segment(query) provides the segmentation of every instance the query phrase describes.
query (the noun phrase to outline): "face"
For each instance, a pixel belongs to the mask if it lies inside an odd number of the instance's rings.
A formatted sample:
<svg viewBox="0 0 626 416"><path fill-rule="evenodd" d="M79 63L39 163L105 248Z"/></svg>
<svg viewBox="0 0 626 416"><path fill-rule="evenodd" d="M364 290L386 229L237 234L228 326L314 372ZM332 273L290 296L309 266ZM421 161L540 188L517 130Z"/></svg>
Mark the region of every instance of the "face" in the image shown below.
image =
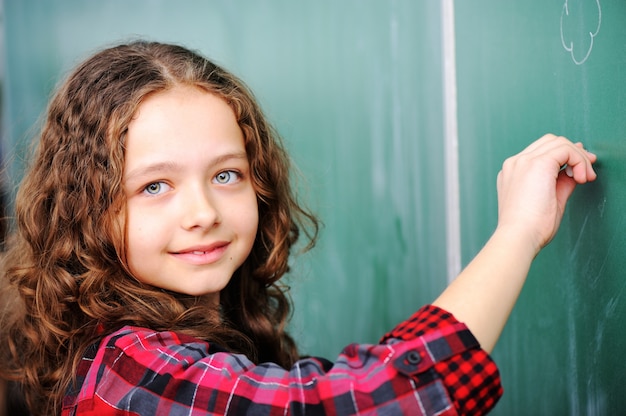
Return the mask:
<svg viewBox="0 0 626 416"><path fill-rule="evenodd" d="M249 255L259 226L256 195L251 182L249 164L245 150L243 135L232 110L221 98L194 87L177 87L148 97L140 106L128 129L126 144L124 175L124 187L127 198L127 260L131 271L138 280L157 287L195 296L207 296L219 303L219 292L226 286L233 274Z"/></svg>

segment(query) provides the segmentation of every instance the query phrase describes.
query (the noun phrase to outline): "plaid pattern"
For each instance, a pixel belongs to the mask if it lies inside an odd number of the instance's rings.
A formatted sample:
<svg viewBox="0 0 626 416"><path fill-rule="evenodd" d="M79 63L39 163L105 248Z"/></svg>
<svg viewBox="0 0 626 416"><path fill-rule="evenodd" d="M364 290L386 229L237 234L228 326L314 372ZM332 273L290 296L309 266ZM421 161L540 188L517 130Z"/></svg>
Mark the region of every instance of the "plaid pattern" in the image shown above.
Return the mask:
<svg viewBox="0 0 626 416"><path fill-rule="evenodd" d="M485 414L487 409L493 408L503 393L498 369L496 365L486 352L481 349L468 349L434 364L433 370L443 381L453 399L458 413L462 415L474 415ZM410 318L399 325L383 337L382 342L389 339L410 340L415 338L424 337L427 345L431 345L443 342L440 340L428 341L439 336L441 330L444 335L447 328L454 327L459 324L451 314L430 304L423 307ZM459 333L459 339L464 338L469 345L478 348L479 344L467 328ZM454 338L444 337L444 347L446 342L454 342Z"/></svg>
<svg viewBox="0 0 626 416"><path fill-rule="evenodd" d="M173 332L157 332L144 328L126 327L106 337L87 351L78 368L76 385L66 394L62 415L205 415L209 414L250 415L458 415L483 414L493 407L502 393L497 367L479 345L465 325L458 322L447 312L432 306L426 306L391 331L376 345L348 345L334 363L320 358L301 359L289 371L270 363L255 365L244 356L225 352L217 346Z"/></svg>

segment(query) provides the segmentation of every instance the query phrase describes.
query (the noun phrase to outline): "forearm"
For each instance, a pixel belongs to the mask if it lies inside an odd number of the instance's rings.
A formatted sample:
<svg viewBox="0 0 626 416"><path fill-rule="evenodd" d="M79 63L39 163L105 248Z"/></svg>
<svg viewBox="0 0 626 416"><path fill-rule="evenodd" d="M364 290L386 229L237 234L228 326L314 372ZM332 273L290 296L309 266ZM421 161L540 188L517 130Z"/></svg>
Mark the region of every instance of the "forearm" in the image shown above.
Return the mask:
<svg viewBox="0 0 626 416"><path fill-rule="evenodd" d="M537 252L520 234L513 230L498 229L478 254L460 274L432 304L450 312L460 321L466 324L487 352L492 351L499 337L523 286L531 264Z"/></svg>

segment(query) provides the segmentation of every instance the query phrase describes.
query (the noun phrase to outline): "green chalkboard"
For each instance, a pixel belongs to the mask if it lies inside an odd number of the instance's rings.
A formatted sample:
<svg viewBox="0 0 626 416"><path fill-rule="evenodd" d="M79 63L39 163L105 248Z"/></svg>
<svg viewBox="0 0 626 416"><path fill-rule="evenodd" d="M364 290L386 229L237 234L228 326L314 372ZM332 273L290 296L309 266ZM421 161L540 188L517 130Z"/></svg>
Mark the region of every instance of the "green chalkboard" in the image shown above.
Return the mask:
<svg viewBox="0 0 626 416"><path fill-rule="evenodd" d="M620 0L555 1L531 0L512 2L479 0L470 2L456 1L458 104L461 184L463 255L467 262L486 240L496 221L495 178L503 158L523 148L534 138L548 132L564 135L583 142L600 157L597 182L577 189L570 203L557 238L537 259L509 323L494 353L502 372L505 394L494 415L617 415L626 412L626 373L621 355L626 349L626 337L623 330L626 313L626 158L626 3Z"/></svg>

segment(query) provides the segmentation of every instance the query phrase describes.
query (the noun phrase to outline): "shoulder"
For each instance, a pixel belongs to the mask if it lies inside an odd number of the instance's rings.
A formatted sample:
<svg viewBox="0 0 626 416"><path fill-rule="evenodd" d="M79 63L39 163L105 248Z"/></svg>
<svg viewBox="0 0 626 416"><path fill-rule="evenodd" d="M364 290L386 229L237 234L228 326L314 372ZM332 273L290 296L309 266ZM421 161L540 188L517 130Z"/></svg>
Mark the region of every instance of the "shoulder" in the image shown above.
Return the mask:
<svg viewBox="0 0 626 416"><path fill-rule="evenodd" d="M173 403L178 403L187 409L201 394L210 398L210 393L230 390L239 373L247 371L254 366L245 356L226 352L223 348L193 337L170 331L157 331L142 327L126 326L104 337L100 342L93 345L85 352L78 367L75 382L67 392L64 401L64 409L70 414L75 411L79 414L85 408L99 408L95 414L109 414L110 409L134 409L139 414L155 414L149 409L164 409Z"/></svg>
<svg viewBox="0 0 626 416"><path fill-rule="evenodd" d="M176 332L170 331L156 331L148 328L132 326L126 326L104 337L100 345L105 348L116 348L129 353L138 352L146 352L168 348L181 349L179 347L192 347L200 353L207 350L211 347L207 342L200 339Z"/></svg>
<svg viewBox="0 0 626 416"><path fill-rule="evenodd" d="M143 366L147 368L159 367L159 372L180 370L184 370L196 363L204 362L209 359L215 364L220 363L220 367L225 366L234 366L237 372L254 365L243 355L229 353L222 346L187 335L171 331L156 331L145 327L126 326L104 338L99 347L101 354L100 366L119 367L120 362L132 361L138 366Z"/></svg>
<svg viewBox="0 0 626 416"><path fill-rule="evenodd" d="M144 344L148 346L154 343L178 344L182 344L190 342L195 343L206 343L200 339L177 332L171 331L158 331L145 327L133 326L127 325L108 335L103 338L103 342L108 345L127 346L140 344Z"/></svg>

